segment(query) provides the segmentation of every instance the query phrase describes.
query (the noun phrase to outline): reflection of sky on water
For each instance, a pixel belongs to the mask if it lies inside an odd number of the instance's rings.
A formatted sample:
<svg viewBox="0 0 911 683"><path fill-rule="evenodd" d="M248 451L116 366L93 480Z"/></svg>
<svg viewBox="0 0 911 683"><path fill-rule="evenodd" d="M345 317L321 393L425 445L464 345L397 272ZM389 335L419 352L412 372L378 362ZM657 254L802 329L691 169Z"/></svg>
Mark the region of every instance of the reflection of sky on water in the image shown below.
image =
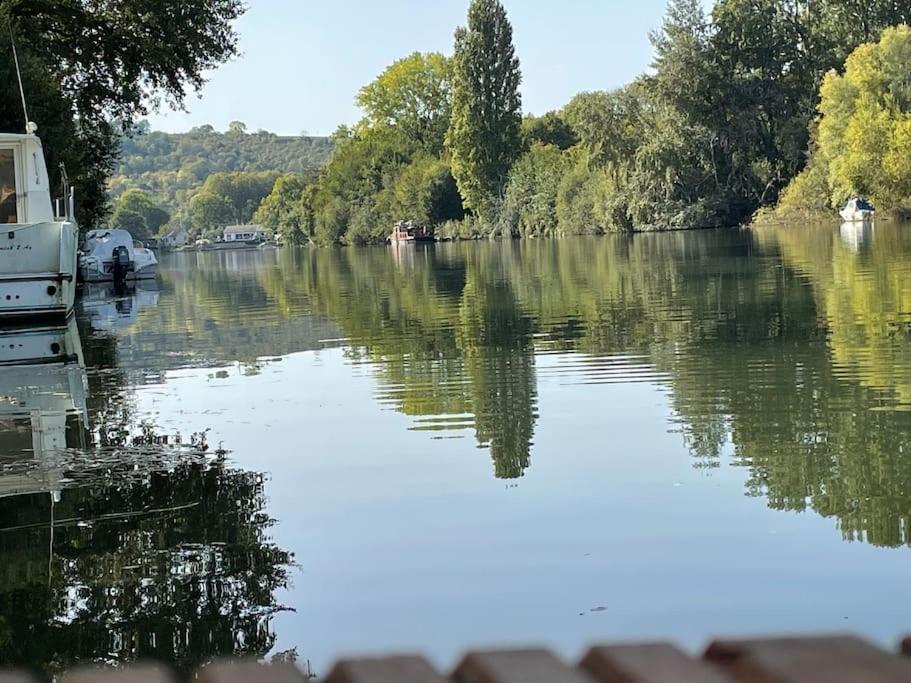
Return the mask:
<svg viewBox="0 0 911 683"><path fill-rule="evenodd" d="M573 655L592 640L667 637L697 648L709 635L852 629L888 642L905 627L906 611L893 597L910 569L907 553L842 542L831 521L812 515L783 515L768 509L763 499L743 497L744 470L732 466L729 445L720 468L710 473L694 468L679 435L668 428L669 407L664 389L650 384L592 386L584 404L553 374L560 359L543 359L533 464L518 486L491 478L487 459L476 457L463 439L436 441L408 429L409 418L382 410L373 399L375 384L369 375L352 375L340 350L295 354L251 377L234 367L223 380L202 369L173 373L164 387L148 387L139 395L141 408L177 430L204 422L218 441L230 445L232 463L269 473L268 510L278 521L274 542L293 551L300 565L281 601L298 610L277 616L278 651L295 646L321 670L336 653L423 650L448 665L466 646L544 642Z"/></svg>

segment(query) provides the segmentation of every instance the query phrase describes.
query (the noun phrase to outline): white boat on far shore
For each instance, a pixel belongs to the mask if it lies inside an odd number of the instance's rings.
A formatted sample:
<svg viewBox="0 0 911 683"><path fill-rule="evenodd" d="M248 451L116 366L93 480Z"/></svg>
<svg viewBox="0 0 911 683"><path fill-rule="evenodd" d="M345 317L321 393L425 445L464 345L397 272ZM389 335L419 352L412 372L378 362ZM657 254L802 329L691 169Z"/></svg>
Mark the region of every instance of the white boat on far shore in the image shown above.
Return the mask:
<svg viewBox="0 0 911 683"><path fill-rule="evenodd" d="M865 198L855 197L848 201L845 207L840 211L840 215L844 222L848 223L863 222L868 222L872 221L875 215L875 209Z"/></svg>

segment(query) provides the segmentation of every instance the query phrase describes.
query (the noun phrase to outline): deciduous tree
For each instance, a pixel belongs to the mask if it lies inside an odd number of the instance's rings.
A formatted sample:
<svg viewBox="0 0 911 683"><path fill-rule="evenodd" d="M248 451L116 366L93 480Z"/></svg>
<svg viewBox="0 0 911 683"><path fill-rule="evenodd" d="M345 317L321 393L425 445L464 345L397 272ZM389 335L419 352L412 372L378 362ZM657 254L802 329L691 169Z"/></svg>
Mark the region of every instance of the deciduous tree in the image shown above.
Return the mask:
<svg viewBox="0 0 911 683"><path fill-rule="evenodd" d="M180 107L188 88L198 90L204 82L205 73L236 54L237 46L233 23L245 9L242 0L111 0L0 0L0 28L5 36L12 27L24 67L23 76L31 117L37 124L49 151L50 167L56 172L57 161L66 161L69 174L80 191L79 216L85 226L99 221L106 209L105 185L116 161L119 133L161 101ZM18 97L5 97L0 104L0 130L23 130L24 124ZM0 64L0 85L5 93L16 93L17 87L10 53L4 48Z"/></svg>
<svg viewBox="0 0 911 683"><path fill-rule="evenodd" d="M361 89L357 97L357 103L365 111L365 123L374 126L394 126L413 143L431 153L440 153L446 132L449 126L451 102L451 61L439 53L415 53L398 60L383 71L374 81Z"/></svg>

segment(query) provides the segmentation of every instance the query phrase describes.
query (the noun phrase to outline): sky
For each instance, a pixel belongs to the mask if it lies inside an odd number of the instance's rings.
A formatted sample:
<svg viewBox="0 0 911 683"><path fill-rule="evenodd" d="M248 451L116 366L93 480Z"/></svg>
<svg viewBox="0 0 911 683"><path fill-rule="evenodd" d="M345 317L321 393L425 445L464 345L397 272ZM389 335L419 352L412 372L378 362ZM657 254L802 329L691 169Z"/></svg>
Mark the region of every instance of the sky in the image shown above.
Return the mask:
<svg viewBox="0 0 911 683"><path fill-rule="evenodd" d="M468 0L247 0L249 10L237 23L241 55L211 73L200 97L190 92L186 102L187 113L165 110L149 117L153 129L180 132L208 123L223 131L232 120L244 121L250 130L263 129L286 135L331 133L341 124L353 124L361 115L354 102L356 92L395 60L415 51L436 51L451 54L454 28L465 23ZM514 38L523 73L522 95L525 113L539 114L560 108L577 92L613 88L627 83L647 69L652 55L647 32L660 26L667 0L503 0L514 29Z"/></svg>

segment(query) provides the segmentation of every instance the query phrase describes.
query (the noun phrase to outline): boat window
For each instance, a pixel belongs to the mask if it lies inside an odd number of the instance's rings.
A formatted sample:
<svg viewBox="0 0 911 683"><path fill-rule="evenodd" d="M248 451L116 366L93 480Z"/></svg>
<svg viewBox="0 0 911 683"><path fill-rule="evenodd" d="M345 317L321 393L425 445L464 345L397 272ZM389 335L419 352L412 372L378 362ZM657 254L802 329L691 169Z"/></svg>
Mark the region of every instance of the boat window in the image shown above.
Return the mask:
<svg viewBox="0 0 911 683"><path fill-rule="evenodd" d="M18 223L15 156L13 149L0 149L0 224Z"/></svg>

